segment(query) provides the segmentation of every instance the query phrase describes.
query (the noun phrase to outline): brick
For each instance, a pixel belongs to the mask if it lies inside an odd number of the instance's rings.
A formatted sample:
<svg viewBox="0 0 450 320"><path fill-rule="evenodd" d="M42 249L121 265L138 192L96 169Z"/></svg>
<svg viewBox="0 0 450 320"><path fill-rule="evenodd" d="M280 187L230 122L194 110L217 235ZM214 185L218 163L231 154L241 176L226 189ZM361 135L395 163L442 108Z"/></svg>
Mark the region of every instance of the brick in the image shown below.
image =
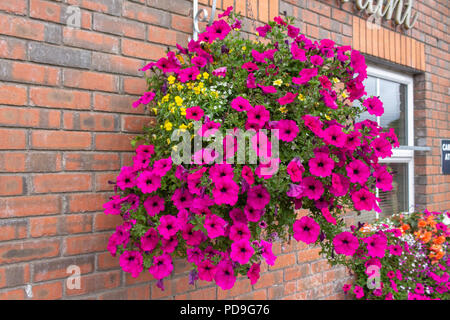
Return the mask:
<svg viewBox="0 0 450 320"><path fill-rule="evenodd" d="M152 118L148 116L122 116L122 130L126 132L142 132L144 127L155 126L156 122L155 118Z"/></svg>
<svg viewBox="0 0 450 320"><path fill-rule="evenodd" d="M141 60L130 58L94 52L92 57L95 70L111 73L114 73L130 75L138 75L143 73L139 69L143 67L144 63Z"/></svg>
<svg viewBox="0 0 450 320"><path fill-rule="evenodd" d="M159 59L167 53L164 47L157 45L140 41L137 41L129 39L122 39L122 53L123 55L135 57L150 60L155 60Z"/></svg>
<svg viewBox="0 0 450 320"><path fill-rule="evenodd" d="M173 30L161 28L156 26L148 26L148 41L156 43L163 44L171 46L176 46L177 42L177 32Z"/></svg>
<svg viewBox="0 0 450 320"><path fill-rule="evenodd" d="M4 84L0 84L0 104L15 105L25 105L27 102L27 95L26 88L21 86L10 85Z"/></svg>
<svg viewBox="0 0 450 320"><path fill-rule="evenodd" d="M60 218L58 227L59 229L59 233L64 235L69 234L86 233L92 231L93 216L89 214L72 214Z"/></svg>
<svg viewBox="0 0 450 320"><path fill-rule="evenodd" d="M0 196L5 196L20 195L24 193L24 178L19 176L2 176L4 175L0 176Z"/></svg>
<svg viewBox="0 0 450 320"><path fill-rule="evenodd" d="M171 27L174 29L185 32L190 33L192 33L193 29L193 27L192 18L177 15L173 15L172 18L172 22Z"/></svg>
<svg viewBox="0 0 450 320"><path fill-rule="evenodd" d="M87 31L79 29L69 28L71 27L65 27L63 30L63 40L64 44L85 49L95 50L107 52L112 53L119 53L119 40L115 37L95 32Z"/></svg>
<svg viewBox="0 0 450 320"><path fill-rule="evenodd" d="M44 1L38 0L30 0L30 17L41 19L58 23L61 21L61 6L53 2Z"/></svg>
<svg viewBox="0 0 450 320"><path fill-rule="evenodd" d="M116 181L117 173L98 173L96 174L95 175L95 190L96 192L103 191L113 191L114 187L114 185L109 183L109 181L115 182Z"/></svg>
<svg viewBox="0 0 450 320"><path fill-rule="evenodd" d="M86 50L76 49L64 47L55 46L41 43L29 43L29 53L30 61L46 64L62 66L80 68L85 68L87 69L91 67L91 53Z"/></svg>
<svg viewBox="0 0 450 320"><path fill-rule="evenodd" d="M110 153L65 153L64 156L65 170L72 171L95 171L116 170L120 170L120 159L118 154Z"/></svg>
<svg viewBox="0 0 450 320"><path fill-rule="evenodd" d="M64 86L92 90L104 91L113 92L117 91L117 87L118 81L117 77L110 75L93 72L76 70L72 70L66 69L63 74L64 74Z"/></svg>
<svg viewBox="0 0 450 320"><path fill-rule="evenodd" d="M94 21L93 28L95 30L107 33L111 33L116 35L139 39L145 39L145 34L146 28L144 24L137 22L126 20L97 13L93 14Z"/></svg>
<svg viewBox="0 0 450 320"><path fill-rule="evenodd" d="M6 107L2 107L0 110L0 125L8 126L23 127L55 128L60 128L60 120L61 116L60 111L51 110L33 109L28 108Z"/></svg>
<svg viewBox="0 0 450 320"><path fill-rule="evenodd" d="M64 239L64 249L65 247L64 255L71 255L84 254L94 252L98 252L102 251L106 249L110 234L98 233L97 234L87 235L70 236Z"/></svg>
<svg viewBox="0 0 450 320"><path fill-rule="evenodd" d="M30 90L30 104L33 106L37 106L53 108L76 109L89 109L91 104L90 99L90 93L82 91L68 90L58 89L42 87L31 87Z"/></svg>
<svg viewBox="0 0 450 320"><path fill-rule="evenodd" d="M33 149L48 149L71 150L85 150L90 148L91 144L91 134L86 132L77 132L55 131L34 130L31 135L31 145Z"/></svg>
<svg viewBox="0 0 450 320"><path fill-rule="evenodd" d="M116 131L118 126L115 115L81 112L65 112L63 119L63 128L67 130L99 131Z"/></svg>
<svg viewBox="0 0 450 320"><path fill-rule="evenodd" d="M59 240L41 240L37 241L23 241L19 243L12 244L10 243L4 244L0 244L0 264L6 264L45 258L57 256L60 250L60 245Z"/></svg>
<svg viewBox="0 0 450 320"><path fill-rule="evenodd" d="M44 33L44 41L48 43L55 44L62 44L62 27L61 25L51 24L45 24Z"/></svg>
<svg viewBox="0 0 450 320"><path fill-rule="evenodd" d="M108 202L108 196L105 194L101 194L95 193L93 194L75 194L68 197L69 208L69 212L74 213L82 212L103 211L103 203Z"/></svg>
<svg viewBox="0 0 450 320"><path fill-rule="evenodd" d="M0 293L0 300L25 300L25 290L23 289L16 289L12 290L3 292Z"/></svg>
<svg viewBox="0 0 450 320"><path fill-rule="evenodd" d="M26 158L25 153L19 153L1 152L0 155L0 172L24 172L25 170L25 160Z"/></svg>
<svg viewBox="0 0 450 320"><path fill-rule="evenodd" d="M296 260L295 253L289 253L291 254L286 254L278 256L275 262L275 265L270 267L270 270L272 270L284 268L288 266L294 265L296 262Z"/></svg>
<svg viewBox="0 0 450 320"><path fill-rule="evenodd" d="M137 100L138 98L134 96L118 95L105 94L99 93L94 93L94 109L99 111L103 111L117 113L144 113L143 108L133 108L132 106L133 102Z"/></svg>
<svg viewBox="0 0 450 320"><path fill-rule="evenodd" d="M122 289L117 291L109 292L100 295L99 298L101 300L150 300L150 285L143 285L141 286L136 286L126 289Z"/></svg>
<svg viewBox="0 0 450 320"><path fill-rule="evenodd" d="M33 189L35 193L69 192L82 191L86 191L90 190L92 185L91 178L91 174L40 174L32 177L33 185Z"/></svg>
<svg viewBox="0 0 450 320"><path fill-rule="evenodd" d="M0 56L1 58L5 58L17 60L25 60L26 58L26 50L27 50L25 42L21 40L12 38L0 38Z"/></svg>
<svg viewBox="0 0 450 320"><path fill-rule="evenodd" d="M130 94L138 95L142 95L147 91L148 87L147 83L145 78L139 78L123 77L123 89L125 93Z"/></svg>
<svg viewBox="0 0 450 320"><path fill-rule="evenodd" d="M23 239L27 237L28 221L26 220L16 220L6 219L8 220L4 220L0 221L0 241L5 241L19 239ZM0 282L1 284L1 280L0 278Z"/></svg>
<svg viewBox="0 0 450 320"><path fill-rule="evenodd" d="M3 149L25 149L26 143L26 130L12 129L0 129L0 150Z"/></svg>
<svg viewBox="0 0 450 320"><path fill-rule="evenodd" d="M72 5L76 5L90 10L98 12L102 12L117 16L121 16L120 15L122 11L122 6L123 0L68 0L67 3Z"/></svg>
<svg viewBox="0 0 450 320"><path fill-rule="evenodd" d="M123 16L128 18L159 26L170 27L170 23L171 17L169 13L163 11L132 3L128 1L124 3L123 10Z"/></svg>
<svg viewBox="0 0 450 320"><path fill-rule="evenodd" d="M26 284L30 281L30 264L24 264L22 265L15 265L3 267L0 267L0 288L11 287L15 287L20 286Z"/></svg>
<svg viewBox="0 0 450 320"><path fill-rule="evenodd" d="M94 227L96 231L100 231L115 230L116 226L120 225L123 221L122 217L119 215L106 215L103 213L95 214Z"/></svg>
<svg viewBox="0 0 450 320"><path fill-rule="evenodd" d="M38 218L31 218L30 221L30 233L31 237L43 237L48 236L48 237L57 235L58 233L58 222L59 218L57 217L40 217Z"/></svg>
<svg viewBox="0 0 450 320"><path fill-rule="evenodd" d="M312 261L317 260L320 256L320 254L319 253L321 249L319 248L313 248L315 249L304 250L306 251L301 251L297 253L297 262L299 263Z"/></svg>
<svg viewBox="0 0 450 320"><path fill-rule="evenodd" d="M39 41L44 41L44 24L41 22L30 20L25 18L7 15L0 14L0 34L3 34L15 37L22 38Z"/></svg>
<svg viewBox="0 0 450 320"><path fill-rule="evenodd" d="M243 277L239 277L235 283L234 287L232 289L228 290L222 290L221 288L217 288L217 299L221 300L241 295L250 292L252 288L248 279L243 279Z"/></svg>
<svg viewBox="0 0 450 320"><path fill-rule="evenodd" d="M52 283L47 283L38 285L34 285L32 289L33 295L33 299L36 300L52 300L61 299L62 297L63 292L62 283L60 282L56 282Z"/></svg>
<svg viewBox="0 0 450 320"><path fill-rule="evenodd" d="M132 135L118 134L97 133L95 137L95 146L97 150L120 151L130 151L134 150L130 142L133 137Z"/></svg>
<svg viewBox="0 0 450 320"><path fill-rule="evenodd" d="M61 158L62 160L61 154L57 153L35 152L28 152L27 156L26 171L29 172L51 172L60 171L62 167L61 164Z"/></svg>
<svg viewBox="0 0 450 320"><path fill-rule="evenodd" d="M134 278L132 277L130 273L125 273L125 285L132 285L141 283L145 283L150 282L155 280L155 279L147 270L146 272L142 272L138 277Z"/></svg>
<svg viewBox="0 0 450 320"><path fill-rule="evenodd" d="M25 0L11 0L7 1L2 1L0 4L0 11L5 11L11 13L19 14L22 15L26 15L27 11L27 1Z"/></svg>
<svg viewBox="0 0 450 320"><path fill-rule="evenodd" d="M172 296L173 295L172 290L172 286L166 284L165 286L165 290L163 291L159 288L156 286L156 282L153 282L151 286L151 299L160 299Z"/></svg>
<svg viewBox="0 0 450 320"><path fill-rule="evenodd" d="M97 262L98 270L107 270L116 268L120 267L119 260L118 256L114 257L108 252L104 252L106 253L101 253L97 255Z"/></svg>
<svg viewBox="0 0 450 320"><path fill-rule="evenodd" d="M9 198L0 199L0 204L3 209L0 212L0 218L20 217L41 215L45 215L56 214L61 212L61 201L58 196L48 195L42 195L38 196L28 196Z"/></svg>
<svg viewBox="0 0 450 320"><path fill-rule="evenodd" d="M33 265L34 272L33 273L33 281L36 282L46 281L60 279L66 279L72 273L67 269L71 266L78 266L80 269L80 274L85 274L93 272L95 267L95 260L93 255L89 256L85 256L65 258L58 258L49 260L34 262Z"/></svg>
<svg viewBox="0 0 450 320"><path fill-rule="evenodd" d="M75 296L89 293L93 293L104 290L110 290L116 288L120 285L120 271L110 271L112 272L98 273L90 275L81 276L81 285L80 289L72 289L66 288L66 296Z"/></svg>
<svg viewBox="0 0 450 320"><path fill-rule="evenodd" d="M16 62L11 63L7 62L1 62L5 64L7 74L2 75L0 70L0 77L5 80L12 81L39 84L53 86L59 85L60 79L60 74L59 69L52 67L32 64L28 63Z"/></svg>

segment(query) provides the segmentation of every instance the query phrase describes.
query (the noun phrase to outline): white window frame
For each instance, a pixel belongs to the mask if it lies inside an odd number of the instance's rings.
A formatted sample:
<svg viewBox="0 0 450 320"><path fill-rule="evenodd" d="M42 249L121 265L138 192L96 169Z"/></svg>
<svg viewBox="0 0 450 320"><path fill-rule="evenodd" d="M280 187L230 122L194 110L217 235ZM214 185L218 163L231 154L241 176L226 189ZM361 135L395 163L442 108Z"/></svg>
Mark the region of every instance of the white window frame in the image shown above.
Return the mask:
<svg viewBox="0 0 450 320"><path fill-rule="evenodd" d="M376 95L380 96L380 83L379 78L399 83L406 85L407 95L406 115L407 123L407 146L400 146L400 148L394 148L392 157L380 159L380 163L406 163L408 167L408 208L410 213L414 211L415 194L414 189L414 116L413 77L407 74L381 68L374 66L368 66L367 71L368 76L372 76L377 78L376 83ZM376 211L376 218L379 219L379 213ZM380 124L380 117L377 117L378 124ZM378 188L376 192L377 198L379 194Z"/></svg>

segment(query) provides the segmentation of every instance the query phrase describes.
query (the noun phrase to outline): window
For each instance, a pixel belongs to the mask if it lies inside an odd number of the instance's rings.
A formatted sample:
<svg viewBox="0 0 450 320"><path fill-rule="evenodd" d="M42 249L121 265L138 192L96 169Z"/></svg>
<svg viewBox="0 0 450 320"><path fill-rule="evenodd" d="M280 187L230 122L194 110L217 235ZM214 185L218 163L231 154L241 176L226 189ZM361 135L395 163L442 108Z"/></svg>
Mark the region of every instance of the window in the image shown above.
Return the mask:
<svg viewBox="0 0 450 320"><path fill-rule="evenodd" d="M375 121L384 128L394 128L399 140L400 147L393 149L393 156L379 161L385 163L392 168L393 180L393 189L388 192L383 192L377 189L377 196L381 199L379 205L382 211L376 218L381 218L389 216L395 213L412 211L414 207L414 143L413 120L413 80L411 76L376 67L368 66L368 77L365 81L366 90L368 96L379 96L383 103L385 112L381 117L373 116L366 112L361 115L360 120L369 119Z"/></svg>

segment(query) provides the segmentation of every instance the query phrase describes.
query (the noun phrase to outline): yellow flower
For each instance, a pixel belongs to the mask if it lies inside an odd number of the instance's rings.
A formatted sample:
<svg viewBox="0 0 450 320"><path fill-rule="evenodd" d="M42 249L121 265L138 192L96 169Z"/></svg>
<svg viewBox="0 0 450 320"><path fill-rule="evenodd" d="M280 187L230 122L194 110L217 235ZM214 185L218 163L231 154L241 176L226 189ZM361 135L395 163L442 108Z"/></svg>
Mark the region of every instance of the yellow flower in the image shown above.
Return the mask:
<svg viewBox="0 0 450 320"><path fill-rule="evenodd" d="M207 80L209 77L209 73L205 72L203 74L203 78Z"/></svg>
<svg viewBox="0 0 450 320"><path fill-rule="evenodd" d="M166 120L164 126L165 130L167 131L171 131L173 127L173 124L168 120Z"/></svg>
<svg viewBox="0 0 450 320"><path fill-rule="evenodd" d="M246 51L247 47L246 49L246 46L243 46L242 49L244 51Z"/></svg>
<svg viewBox="0 0 450 320"><path fill-rule="evenodd" d="M203 88L204 87L204 83L202 82L201 81L198 85L199 88Z"/></svg>
<svg viewBox="0 0 450 320"><path fill-rule="evenodd" d="M183 132L188 128L185 124L181 124L179 127L179 129Z"/></svg>
<svg viewBox="0 0 450 320"><path fill-rule="evenodd" d="M202 76L201 75L200 73L198 76L197 74L197 80L200 80Z"/></svg>
<svg viewBox="0 0 450 320"><path fill-rule="evenodd" d="M283 84L283 80L281 79L277 79L279 80L275 80L273 83L273 85L280 86Z"/></svg>
<svg viewBox="0 0 450 320"><path fill-rule="evenodd" d="M193 90L196 95L200 94L201 90L201 88L197 86L196 88L195 86Z"/></svg>
<svg viewBox="0 0 450 320"><path fill-rule="evenodd" d="M283 113L287 113L288 109L287 108L283 106L284 107L279 108L279 111Z"/></svg>
<svg viewBox="0 0 450 320"><path fill-rule="evenodd" d="M259 32L256 32L256 36L259 36Z"/></svg>
<svg viewBox="0 0 450 320"><path fill-rule="evenodd" d="M171 141L168 137L167 140L167 144L170 145Z"/></svg>
<svg viewBox="0 0 450 320"><path fill-rule="evenodd" d="M170 110L170 114L171 112L172 114L175 112L175 108L172 107Z"/></svg>
<svg viewBox="0 0 450 320"><path fill-rule="evenodd" d="M335 77L331 79L333 80L332 81L335 83L339 83L341 81L337 78Z"/></svg>
<svg viewBox="0 0 450 320"><path fill-rule="evenodd" d="M330 121L331 120L330 116L326 114L325 116L326 120Z"/></svg>
<svg viewBox="0 0 450 320"><path fill-rule="evenodd" d="M177 89L180 91L185 87L181 84L177 84Z"/></svg>
<svg viewBox="0 0 450 320"><path fill-rule="evenodd" d="M216 98L218 98L219 95L217 91L211 91L210 95L211 93L211 97L212 96Z"/></svg>
<svg viewBox="0 0 450 320"><path fill-rule="evenodd" d="M187 115L186 114L186 109L182 107L180 109L180 114L183 116Z"/></svg>
<svg viewBox="0 0 450 320"><path fill-rule="evenodd" d="M348 96L346 92L344 91L342 94L343 99L344 98L347 98Z"/></svg>
<svg viewBox="0 0 450 320"><path fill-rule="evenodd" d="M169 78L167 79L170 85L174 84L174 83L176 79L175 77L171 75L172 76L167 77Z"/></svg>
<svg viewBox="0 0 450 320"><path fill-rule="evenodd" d="M304 101L304 97L301 93L300 95L299 93L298 98L300 101Z"/></svg>
<svg viewBox="0 0 450 320"><path fill-rule="evenodd" d="M153 111L156 116L157 114L157 108L152 108Z"/></svg>
<svg viewBox="0 0 450 320"><path fill-rule="evenodd" d="M171 148L175 151L177 151L177 145L176 145Z"/></svg>
<svg viewBox="0 0 450 320"><path fill-rule="evenodd" d="M181 106L183 102L183 99L181 97L177 96L175 98L175 102L177 106Z"/></svg>
<svg viewBox="0 0 450 320"><path fill-rule="evenodd" d="M170 94L165 95L162 99L162 102L168 102L170 97Z"/></svg>
<svg viewBox="0 0 450 320"><path fill-rule="evenodd" d="M186 126L189 128L191 128L193 126L193 122L191 122Z"/></svg>
<svg viewBox="0 0 450 320"><path fill-rule="evenodd" d="M184 64L184 57L183 59L182 54L181 56L180 54L176 56L181 63Z"/></svg>

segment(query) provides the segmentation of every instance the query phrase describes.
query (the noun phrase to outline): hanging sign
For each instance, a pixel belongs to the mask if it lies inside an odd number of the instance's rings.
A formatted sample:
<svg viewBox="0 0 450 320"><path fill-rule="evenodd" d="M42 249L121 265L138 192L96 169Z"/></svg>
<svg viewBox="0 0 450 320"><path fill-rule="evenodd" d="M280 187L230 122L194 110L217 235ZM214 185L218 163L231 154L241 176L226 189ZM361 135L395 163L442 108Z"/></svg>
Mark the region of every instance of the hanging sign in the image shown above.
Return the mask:
<svg viewBox="0 0 450 320"><path fill-rule="evenodd" d="M441 143L442 164L442 173L446 175L450 174L450 140L442 140Z"/></svg>

